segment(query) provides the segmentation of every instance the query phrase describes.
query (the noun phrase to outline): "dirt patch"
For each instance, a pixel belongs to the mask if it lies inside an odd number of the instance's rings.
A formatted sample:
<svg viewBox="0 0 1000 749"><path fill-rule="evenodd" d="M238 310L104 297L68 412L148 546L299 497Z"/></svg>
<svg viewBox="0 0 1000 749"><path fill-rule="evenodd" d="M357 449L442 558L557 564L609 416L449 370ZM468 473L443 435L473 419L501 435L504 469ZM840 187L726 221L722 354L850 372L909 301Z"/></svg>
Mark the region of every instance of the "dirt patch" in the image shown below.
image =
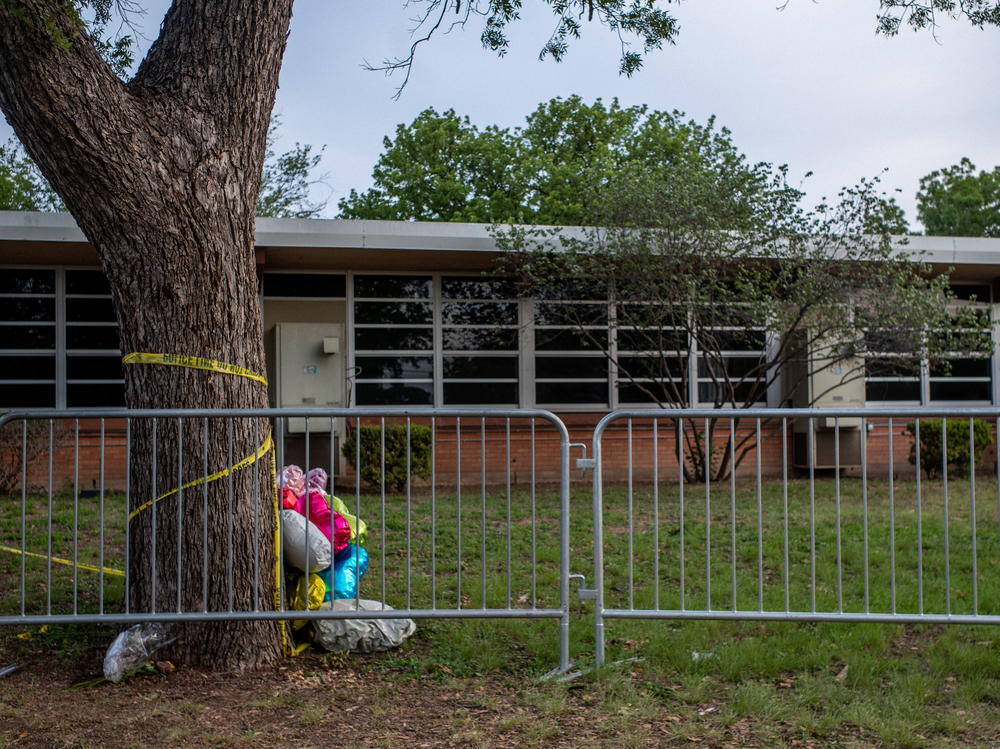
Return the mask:
<svg viewBox="0 0 1000 749"><path fill-rule="evenodd" d="M190 668L133 675L120 684L90 683L99 676L101 652L89 652L78 660L35 652L26 668L0 679L0 747L142 747L146 746L369 747L533 746L550 747L665 745L684 741L671 721L645 718L635 727L622 715L604 715L592 685L540 687L532 676L505 674L456 679L439 663L415 674L407 661L392 653L367 656L325 655L311 651L270 669L238 674L209 673Z"/></svg>

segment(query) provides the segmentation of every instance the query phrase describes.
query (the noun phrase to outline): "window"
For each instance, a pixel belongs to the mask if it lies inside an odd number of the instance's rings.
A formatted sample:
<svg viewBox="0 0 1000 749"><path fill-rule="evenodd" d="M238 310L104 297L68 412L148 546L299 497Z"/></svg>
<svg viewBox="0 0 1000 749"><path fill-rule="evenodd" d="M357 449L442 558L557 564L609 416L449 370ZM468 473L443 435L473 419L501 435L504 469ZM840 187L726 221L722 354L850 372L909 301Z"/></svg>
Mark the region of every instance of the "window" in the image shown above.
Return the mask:
<svg viewBox="0 0 1000 749"><path fill-rule="evenodd" d="M519 399L518 352L519 346L518 305L507 283L477 277L443 277L441 281L442 361L443 405L466 405L517 406Z"/></svg>
<svg viewBox="0 0 1000 749"><path fill-rule="evenodd" d="M270 298L303 299L344 299L346 295L346 275L342 273L305 273L265 272L262 281L262 296Z"/></svg>
<svg viewBox="0 0 1000 749"><path fill-rule="evenodd" d="M430 276L355 275L354 280L354 302L355 400L358 405L434 405L434 333L433 282Z"/></svg>
<svg viewBox="0 0 1000 749"><path fill-rule="evenodd" d="M0 280L0 407L98 407L121 406L124 402L123 376L117 324L106 277L98 270L30 269L3 269Z"/></svg>
<svg viewBox="0 0 1000 749"><path fill-rule="evenodd" d="M607 354L610 349L608 303L595 294L571 288L552 289L547 299L535 301L533 306L534 342L535 402L541 406L576 405L580 404L607 407L609 403L609 364Z"/></svg>
<svg viewBox="0 0 1000 749"><path fill-rule="evenodd" d="M655 404L687 405L690 399L688 386L689 374L690 337L673 316L671 310L659 305L636 303L622 303L616 306L616 326L614 331L616 343L616 387L618 404L624 406ZM681 309L677 314L687 315Z"/></svg>
<svg viewBox="0 0 1000 749"><path fill-rule="evenodd" d="M971 306L976 310L979 322L975 327L950 334L947 341L935 341L950 351L936 362L921 358L922 341L939 334L934 331L872 331L867 335L866 380L866 399L870 402L883 402L891 405L908 404L945 405L959 403L989 404L992 399L992 360L989 355L969 354L975 348L971 342L991 336L990 303L990 286L978 284L955 284L951 287L956 297L956 305Z"/></svg>
<svg viewBox="0 0 1000 749"><path fill-rule="evenodd" d="M56 407L57 372L56 361L57 318L56 313L56 271L45 269L5 269L0 275L0 370L0 407Z"/></svg>

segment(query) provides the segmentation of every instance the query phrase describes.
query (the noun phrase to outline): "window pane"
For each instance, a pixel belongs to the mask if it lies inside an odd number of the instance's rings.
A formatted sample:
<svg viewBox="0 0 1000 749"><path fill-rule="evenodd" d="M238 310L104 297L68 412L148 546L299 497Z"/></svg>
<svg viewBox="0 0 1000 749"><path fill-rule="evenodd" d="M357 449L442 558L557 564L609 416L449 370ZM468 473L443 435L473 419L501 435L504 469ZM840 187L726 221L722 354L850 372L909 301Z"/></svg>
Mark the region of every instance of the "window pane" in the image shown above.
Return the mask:
<svg viewBox="0 0 1000 749"><path fill-rule="evenodd" d="M517 405L518 393L517 383L453 383L445 382L444 387L444 404L449 405Z"/></svg>
<svg viewBox="0 0 1000 749"><path fill-rule="evenodd" d="M0 320L11 321L55 321L55 299L39 297L9 297L0 299Z"/></svg>
<svg viewBox="0 0 1000 749"><path fill-rule="evenodd" d="M355 344L357 350L431 350L433 345L433 338L431 330L426 328L412 329L378 328L357 328L355 332Z"/></svg>
<svg viewBox="0 0 1000 749"><path fill-rule="evenodd" d="M7 269L0 269L0 293L39 294L53 294L55 290L55 274L54 270L30 269Z"/></svg>
<svg viewBox="0 0 1000 749"><path fill-rule="evenodd" d="M119 407L124 406L124 386L120 384L77 384L69 383L67 387L67 407Z"/></svg>
<svg viewBox="0 0 1000 749"><path fill-rule="evenodd" d="M710 350L725 351L759 351L764 349L766 344L766 337L764 331L752 330L710 330L699 333L699 348Z"/></svg>
<svg viewBox="0 0 1000 749"><path fill-rule="evenodd" d="M930 397L932 401L991 401L991 383L982 381L946 381L931 381L930 386Z"/></svg>
<svg viewBox="0 0 1000 749"><path fill-rule="evenodd" d="M661 402L665 403L673 401L667 397L661 386L656 383L649 383L644 386L650 393L645 392L641 387L635 384L619 384L618 389L618 399L620 404L651 404Z"/></svg>
<svg viewBox="0 0 1000 749"><path fill-rule="evenodd" d="M433 374L433 361L432 357L400 356L385 356L381 357L359 356L356 360L356 364L359 369L356 376L365 379L393 379L416 378L430 378Z"/></svg>
<svg viewBox="0 0 1000 749"><path fill-rule="evenodd" d="M122 379L124 375L121 360L118 356L67 356L67 378L73 380Z"/></svg>
<svg viewBox="0 0 1000 749"><path fill-rule="evenodd" d="M536 401L540 404L589 404L607 406L608 391L607 383L567 382L556 383L546 382L538 382L536 386Z"/></svg>
<svg viewBox="0 0 1000 749"><path fill-rule="evenodd" d="M0 357L0 380L55 379L55 356L18 356L16 357Z"/></svg>
<svg viewBox="0 0 1000 749"><path fill-rule="evenodd" d="M442 297L446 299L514 299L515 293L513 282L505 279L487 279L479 277L443 277L442 282Z"/></svg>
<svg viewBox="0 0 1000 749"><path fill-rule="evenodd" d="M111 298L66 298L66 318L68 322L117 322Z"/></svg>
<svg viewBox="0 0 1000 749"><path fill-rule="evenodd" d="M344 298L346 294L346 276L342 274L332 274L312 273L308 274L290 273L265 273L263 277L263 296L268 297L305 297Z"/></svg>
<svg viewBox="0 0 1000 749"><path fill-rule="evenodd" d="M741 378L749 376L756 377L756 370L760 365L762 360L758 357L724 357L720 367L719 361L705 357L698 357L698 377L712 377L714 371L716 378Z"/></svg>
<svg viewBox="0 0 1000 749"><path fill-rule="evenodd" d="M516 351L518 347L518 330L514 328L482 328L478 329L468 328L444 328L443 333L443 350L448 351L476 350L491 351Z"/></svg>
<svg viewBox="0 0 1000 749"><path fill-rule="evenodd" d="M355 297L386 298L430 298L432 290L431 278L424 276L355 275L354 280Z"/></svg>
<svg viewBox="0 0 1000 749"><path fill-rule="evenodd" d="M871 401L920 401L920 383L915 381L876 381L868 380L866 384L866 400Z"/></svg>
<svg viewBox="0 0 1000 749"><path fill-rule="evenodd" d="M956 298L961 300L968 301L975 297L975 302L987 303L991 301L991 287L987 284L951 284L950 287Z"/></svg>
<svg viewBox="0 0 1000 749"><path fill-rule="evenodd" d="M0 386L0 408L46 408L55 407L55 384L5 384Z"/></svg>
<svg viewBox="0 0 1000 749"><path fill-rule="evenodd" d="M950 359L946 361L932 362L930 366L930 374L934 377L991 377L991 360L984 358L966 358L964 359Z"/></svg>
<svg viewBox="0 0 1000 749"><path fill-rule="evenodd" d="M119 346L118 331L117 326L66 326L67 348L72 349L108 349L117 350Z"/></svg>
<svg viewBox="0 0 1000 749"><path fill-rule="evenodd" d="M431 405L433 396L433 383L356 383L356 401L358 405Z"/></svg>
<svg viewBox="0 0 1000 749"><path fill-rule="evenodd" d="M738 406L746 402L747 398L753 393L754 387L753 383L740 382L734 384L732 396L728 396L728 389L722 400L723 405L729 404ZM714 383L698 383L698 398L700 403L715 403L717 387ZM756 396L762 399L765 393L761 392Z"/></svg>
<svg viewBox="0 0 1000 749"><path fill-rule="evenodd" d="M355 322L362 324L430 324L434 318L431 302L356 302L355 307Z"/></svg>
<svg viewBox="0 0 1000 749"><path fill-rule="evenodd" d="M518 377L518 362L517 357L495 357L444 356L443 361L444 378L472 378L477 379L498 378L505 379Z"/></svg>
<svg viewBox="0 0 1000 749"><path fill-rule="evenodd" d="M0 346L9 349L27 348L34 349L50 349L55 347L55 326L10 326L0 325Z"/></svg>
<svg viewBox="0 0 1000 749"><path fill-rule="evenodd" d="M686 373L687 359L667 356L662 358L651 356L646 357L628 356L623 356L618 359L619 366L623 373L622 377L645 378L681 377Z"/></svg>
<svg viewBox="0 0 1000 749"><path fill-rule="evenodd" d="M689 349L687 332L670 329L643 329L617 328L618 347L620 351L685 352Z"/></svg>
<svg viewBox="0 0 1000 749"><path fill-rule="evenodd" d="M66 275L66 294L86 294L109 295L111 291L109 283L103 272L99 270L67 270Z"/></svg>
<svg viewBox="0 0 1000 749"><path fill-rule="evenodd" d="M548 351L562 350L567 351L590 350L601 350L598 341L606 344L607 336L607 330L596 330L584 332L576 329L536 329L535 334L535 350Z"/></svg>
<svg viewBox="0 0 1000 749"><path fill-rule="evenodd" d="M511 302L506 303L490 302L444 302L442 305L443 321L447 324L494 325L516 325L518 321L517 303Z"/></svg>
<svg viewBox="0 0 1000 749"><path fill-rule="evenodd" d="M535 305L535 325L595 325L600 326L608 324L607 305L603 304L562 304L538 302Z"/></svg>
<svg viewBox="0 0 1000 749"><path fill-rule="evenodd" d="M540 357L535 358L536 378L541 379L589 379L606 377L608 372L608 360L602 356L592 357L574 357L570 356L550 357Z"/></svg>
<svg viewBox="0 0 1000 749"><path fill-rule="evenodd" d="M910 378L919 376L920 367L919 360L896 357L887 357L885 358L869 358L865 360L866 376L871 377L905 377Z"/></svg>

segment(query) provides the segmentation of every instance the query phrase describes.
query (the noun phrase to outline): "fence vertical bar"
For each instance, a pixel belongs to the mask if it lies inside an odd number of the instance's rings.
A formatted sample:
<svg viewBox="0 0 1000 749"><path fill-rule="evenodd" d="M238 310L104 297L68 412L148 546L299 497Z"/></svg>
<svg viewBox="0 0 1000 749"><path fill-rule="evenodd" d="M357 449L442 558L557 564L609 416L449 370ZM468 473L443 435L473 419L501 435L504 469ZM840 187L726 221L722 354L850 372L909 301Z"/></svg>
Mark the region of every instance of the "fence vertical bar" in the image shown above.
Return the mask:
<svg viewBox="0 0 1000 749"><path fill-rule="evenodd" d="M152 496L153 502L151 506L151 551L150 555L151 565L151 594L150 599L151 613L156 613L157 573L157 503L155 499L158 491L158 433L158 419L153 416L152 423ZM231 570L230 572L230 590L231 588Z"/></svg>
<svg viewBox="0 0 1000 749"><path fill-rule="evenodd" d="M560 530L560 605L562 612L560 623L560 669L565 672L569 667L569 655L570 615L569 604L570 546L570 507L569 484L569 438L565 426L559 421L560 435L560 511L562 520ZM600 648L603 661L603 630L602 628ZM597 602L597 606L603 606L603 598ZM534 496L532 502L532 511L534 517Z"/></svg>
<svg viewBox="0 0 1000 749"><path fill-rule="evenodd" d="M947 468L948 464L947 435L947 418L941 418L942 483L943 505L944 540L945 585L946 603L946 614L951 614L950 577L949 518L948 495L948 488L947 484L948 478Z"/></svg>
<svg viewBox="0 0 1000 749"><path fill-rule="evenodd" d="M179 416L176 420L177 448L177 558L177 592L176 605L178 614L182 611L182 592L183 586L182 582L184 553L183 552L184 535L183 528L183 448L184 444L183 433L183 421Z"/></svg>
<svg viewBox="0 0 1000 749"><path fill-rule="evenodd" d="M889 515L890 537L889 547L890 559L890 573L891 613L896 614L896 573L895 544L894 479L894 443L893 436L894 424L891 415L888 419L888 428L889 432L888 445L889 475Z"/></svg>
<svg viewBox="0 0 1000 749"><path fill-rule="evenodd" d="M869 558L869 526L868 503L868 436L866 419L862 416L861 425L862 452L861 456L862 484L861 488L862 496L863 552L864 600L864 613L870 613L870 581Z"/></svg>
<svg viewBox="0 0 1000 749"><path fill-rule="evenodd" d="M20 535L21 543L20 566L20 612L23 617L26 613L26 537L27 469L28 458L27 447L27 428L28 420L26 416L22 422L21 481L21 530Z"/></svg>
<svg viewBox="0 0 1000 749"><path fill-rule="evenodd" d="M99 573L100 577L99 600L99 613L104 614L105 582L105 460L106 454L105 450L106 438L105 419L101 417L100 422L99 465L99 523L100 527L99 548Z"/></svg>
<svg viewBox="0 0 1000 749"><path fill-rule="evenodd" d="M507 590L507 608L510 609L512 605L512 580L511 571L512 555L511 551L512 539L511 525L512 521L511 472L511 446L510 417L508 416L505 422L505 438L506 448L505 452L506 484L506 512L507 516L506 531L506 550L507 556L506 560L507 572L506 576Z"/></svg>
<svg viewBox="0 0 1000 749"><path fill-rule="evenodd" d="M915 427L914 438L915 474L916 507L917 539L918 585L918 613L923 615L923 557L922 548L923 544L922 535L922 498L921 475L920 424L920 419L916 418L914 422Z"/></svg>
<svg viewBox="0 0 1000 749"><path fill-rule="evenodd" d="M975 474L974 420L970 416L969 421L970 490L971 538L971 563L973 606L973 614L978 616L978 592L977 559L976 497Z"/></svg>
<svg viewBox="0 0 1000 749"><path fill-rule="evenodd" d="M80 499L79 484L79 453L80 449L79 438L79 418L74 420L74 478L73 482L74 490L73 525L73 613L78 614L78 566L79 562L78 551L79 529L79 503ZM103 563L101 567L103 571Z"/></svg>
<svg viewBox="0 0 1000 749"><path fill-rule="evenodd" d="M227 471L227 587L228 611L232 612L234 608L234 581L233 577L234 531L234 502L233 471ZM231 417L226 420L227 426L227 466L234 466L234 444L233 421Z"/></svg>
<svg viewBox="0 0 1000 749"><path fill-rule="evenodd" d="M304 541L305 573L304 596L305 610L309 611L311 607L308 592L308 571L311 567L309 538L313 525L311 521L311 503L308 475L311 462L310 447L310 432L309 417L307 416L303 419L304 463L305 482L303 502L305 520Z"/></svg>
<svg viewBox="0 0 1000 749"><path fill-rule="evenodd" d="M807 447L809 470L810 533L810 611L816 613L816 554L815 531L815 463L814 440L814 418L808 417Z"/></svg>
<svg viewBox="0 0 1000 749"><path fill-rule="evenodd" d="M788 463L787 418L782 416L782 495L783 517L783 554L784 576L784 603L786 612L790 611L790 571L789 548L789 518L788 495Z"/></svg>
<svg viewBox="0 0 1000 749"><path fill-rule="evenodd" d="M679 579L680 597L679 602L680 610L686 610L685 593L685 517L684 494L684 462L683 417L677 419L677 427L675 431L678 453L678 480L679 502Z"/></svg>
<svg viewBox="0 0 1000 749"><path fill-rule="evenodd" d="M411 572L412 564L412 487L411 476L412 464L411 449L412 451L411 418L407 415L406 422L406 605L407 609L412 608L411 590L412 582Z"/></svg>
<svg viewBox="0 0 1000 749"><path fill-rule="evenodd" d="M254 565L254 611L260 611L260 571L261 549L262 545L260 539L260 504L261 500L260 485L260 468L263 460L255 460L251 465L253 477L253 504L254 508L253 525L254 549L253 553ZM259 419L253 419L253 436L252 448L255 451L251 454L256 456L257 446L261 444L260 425ZM308 603L308 593L305 597Z"/></svg>
<svg viewBox="0 0 1000 749"><path fill-rule="evenodd" d="M604 605L603 528L603 517L602 500L603 492L602 469L602 434L597 434L592 442L594 462L592 510L593 514L593 551L595 588L596 592L594 618L595 628L595 660L598 667L604 663L604 623L603 619ZM568 513L568 485L567 472L564 468L562 481L566 486L564 504ZM563 577L568 587L568 568Z"/></svg>
<svg viewBox="0 0 1000 749"><path fill-rule="evenodd" d="M430 545L431 563L431 610L436 609L436 461L436 418L431 416L431 466L430 509L431 541Z"/></svg>
<svg viewBox="0 0 1000 749"><path fill-rule="evenodd" d="M481 519L480 537L481 555L481 608L486 610L486 514L487 510L486 493L486 461L485 438L486 432L485 417L480 417L480 467Z"/></svg>
<svg viewBox="0 0 1000 749"><path fill-rule="evenodd" d="M203 515L202 522L202 612L208 612L208 606L209 538L208 539L209 518L208 480L202 482ZM209 420L206 416L202 421L202 455L203 461L202 476L208 477L209 473L208 446L209 442ZM276 549L274 553L279 553L280 549Z"/></svg>
<svg viewBox="0 0 1000 749"><path fill-rule="evenodd" d="M634 555L633 551L634 537L633 496L633 466L632 433L632 420L630 416L627 420L627 495L628 529L627 549L628 557L628 604L630 610L634 608Z"/></svg>
<svg viewBox="0 0 1000 749"><path fill-rule="evenodd" d="M706 578L706 611L711 611L711 543L710 539L711 519L710 480L710 460L711 450L709 426L709 419L706 418L704 424L704 449L702 457L702 464L704 473L705 495L705 556Z"/></svg>
<svg viewBox="0 0 1000 749"><path fill-rule="evenodd" d="M653 523L654 545L654 609L659 609L660 591L659 560L659 504L658 481L658 420L654 418L653 423L653 510L654 516Z"/></svg>
<svg viewBox="0 0 1000 749"><path fill-rule="evenodd" d="M125 481L125 568L124 595L124 610L126 614L131 613L130 593L131 571L130 565L131 559L130 541L131 537L130 531L131 525L130 515L131 511L131 426L132 420L129 416L126 420L126 458Z"/></svg>
<svg viewBox="0 0 1000 749"><path fill-rule="evenodd" d="M531 482L530 493L531 515L531 557L532 561L531 574L531 593L532 607L537 609L537 573L536 566L537 555L536 492L536 470L535 447L535 418L532 416L530 426L530 443L531 447L530 470Z"/></svg>
<svg viewBox="0 0 1000 749"><path fill-rule="evenodd" d="M49 430L48 453L48 475L47 490L48 504L47 527L47 547L46 576L47 580L46 591L46 614L51 616L52 598L52 558L53 554L52 541L53 515L53 485L54 463L54 419L48 419Z"/></svg>
<svg viewBox="0 0 1000 749"><path fill-rule="evenodd" d="M756 442L755 446L756 460L756 492L757 506L758 574L758 611L763 611L763 517L762 494L761 447L761 418L757 417L755 425Z"/></svg>
<svg viewBox="0 0 1000 749"><path fill-rule="evenodd" d="M836 527L836 557L837 579L837 613L843 613L843 576L842 539L841 496L840 467L840 418L835 416L834 427L834 452L835 474L835 505Z"/></svg>
<svg viewBox="0 0 1000 749"><path fill-rule="evenodd" d="M385 479L386 459L385 433L386 429L385 417L380 417L380 509L381 521L380 542L381 564L380 574L381 584L381 593L380 600L383 606L387 603L386 589L386 547L387 543L386 532L386 483Z"/></svg>
<svg viewBox="0 0 1000 749"><path fill-rule="evenodd" d="M462 481L461 472L461 417L456 417L455 427L456 455L456 551L457 555L456 568L456 585L457 609L462 609L461 579L462 561L462 525L461 492Z"/></svg>
<svg viewBox="0 0 1000 749"><path fill-rule="evenodd" d="M360 503L362 466L361 459L361 450L362 434L360 428L360 417L356 417L355 422L355 431L356 435L355 446L355 514L357 526L360 530L360 520L361 516ZM356 588L355 601L355 611L360 607L360 579L359 584ZM379 543L384 545L384 538L381 538ZM360 540L356 538L358 547L360 548ZM360 555L360 551L356 551L356 557Z"/></svg>

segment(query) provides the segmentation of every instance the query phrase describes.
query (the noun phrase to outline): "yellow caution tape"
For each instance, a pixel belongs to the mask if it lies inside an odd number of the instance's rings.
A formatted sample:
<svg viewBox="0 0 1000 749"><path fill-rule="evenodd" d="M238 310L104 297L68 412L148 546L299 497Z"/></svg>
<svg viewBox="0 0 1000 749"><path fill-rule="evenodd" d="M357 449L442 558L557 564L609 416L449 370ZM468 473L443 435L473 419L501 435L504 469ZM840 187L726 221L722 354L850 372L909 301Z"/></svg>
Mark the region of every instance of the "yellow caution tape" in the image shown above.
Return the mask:
<svg viewBox="0 0 1000 749"><path fill-rule="evenodd" d="M248 369L216 360L201 357L179 354L133 352L124 356L122 360L123 364L157 364L190 368L243 377L262 383L265 387L268 383L265 377Z"/></svg>
<svg viewBox="0 0 1000 749"><path fill-rule="evenodd" d="M267 437L254 454L249 455L230 468L224 469L207 476L200 477L162 494L153 499L146 502L138 507L129 514L129 520L134 519L138 514L151 507L154 503L173 495L182 490L221 479L236 471L250 466L269 452L274 447L270 432Z"/></svg>
<svg viewBox="0 0 1000 749"><path fill-rule="evenodd" d="M181 490L220 479L235 471L248 467L269 453L273 504L275 548L275 586L274 598L275 610L281 610L282 586L280 569L281 543L277 472L271 433L253 455L248 456L230 468L189 482L178 489L174 489L159 496L135 509L129 516L130 521L137 515L157 502L176 493ZM123 356L123 364L156 364L191 368L243 377L268 385L266 378L248 369L216 360L193 356L173 354L134 352ZM282 652L287 657L298 655L309 643L296 648L289 642L286 632L286 624L283 620L280 625Z"/></svg>
<svg viewBox="0 0 1000 749"><path fill-rule="evenodd" d="M22 550L4 545L0 545L0 550L20 555L22 554L31 557L80 568L85 570L121 576L125 576L124 572L120 570L104 567L99 567L91 565L57 557L50 557L46 555Z"/></svg>

